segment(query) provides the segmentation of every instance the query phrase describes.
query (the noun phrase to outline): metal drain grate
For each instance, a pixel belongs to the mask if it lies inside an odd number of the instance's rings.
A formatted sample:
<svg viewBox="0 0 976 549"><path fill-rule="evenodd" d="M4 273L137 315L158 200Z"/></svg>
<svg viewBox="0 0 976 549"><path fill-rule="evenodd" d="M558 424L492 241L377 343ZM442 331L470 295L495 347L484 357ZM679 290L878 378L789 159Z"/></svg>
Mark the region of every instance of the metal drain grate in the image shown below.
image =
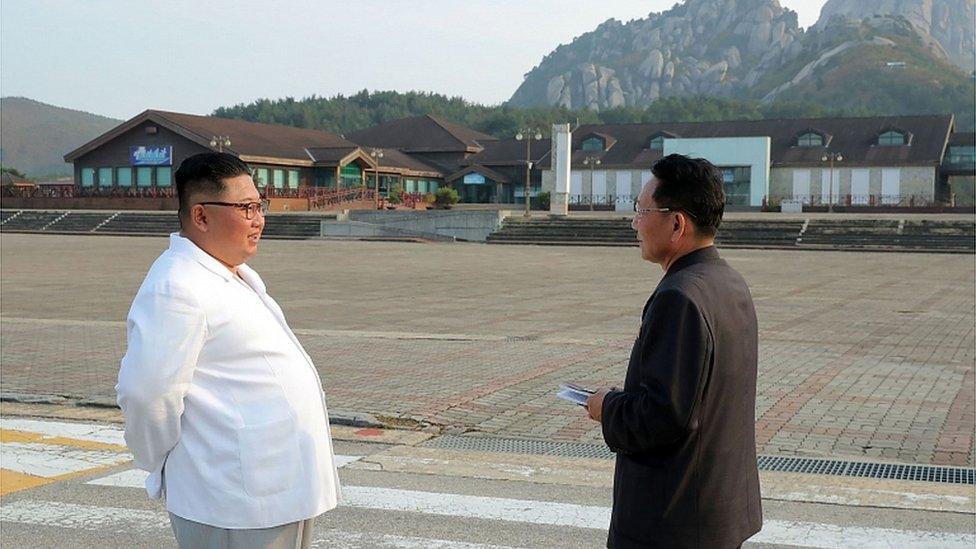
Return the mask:
<svg viewBox="0 0 976 549"><path fill-rule="evenodd" d="M428 440L420 445L426 447L487 452L514 453L568 457L611 459L615 455L605 446L601 445L578 443L563 443L546 441L484 437L446 435Z"/></svg>
<svg viewBox="0 0 976 549"><path fill-rule="evenodd" d="M760 456L758 462L759 470L846 476L853 477L898 480L906 480L928 482L973 485L976 481L974 468L861 462L772 456Z"/></svg>
<svg viewBox="0 0 976 549"><path fill-rule="evenodd" d="M759 456L757 461L758 469L765 471L785 472L894 480L905 480L938 483L976 485L976 468L878 463L812 458L777 456ZM435 448L476 451L604 459L611 459L615 456L608 448L602 445L488 437L447 435L427 440L419 446Z"/></svg>

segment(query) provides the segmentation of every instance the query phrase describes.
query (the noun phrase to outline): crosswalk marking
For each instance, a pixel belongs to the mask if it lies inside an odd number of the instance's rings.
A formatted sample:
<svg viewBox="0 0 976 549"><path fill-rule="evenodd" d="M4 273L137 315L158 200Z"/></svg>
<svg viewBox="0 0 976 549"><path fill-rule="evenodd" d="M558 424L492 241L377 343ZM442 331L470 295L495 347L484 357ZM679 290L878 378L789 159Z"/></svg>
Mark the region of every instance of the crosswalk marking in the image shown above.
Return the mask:
<svg viewBox="0 0 976 549"><path fill-rule="evenodd" d="M168 514L160 511L137 510L115 507L90 506L63 502L31 501L18 501L0 506L0 521L32 525L124 534L159 532L170 528ZM311 545L315 548L344 547L370 547L402 549L516 549L500 546L447 540L331 530L326 530L323 535L318 535Z"/></svg>
<svg viewBox="0 0 976 549"><path fill-rule="evenodd" d="M0 429L34 433L50 437L60 437L125 446L123 430L117 427L93 424L58 422L13 418L0 418Z"/></svg>
<svg viewBox="0 0 976 549"><path fill-rule="evenodd" d="M609 508L561 503L416 491L362 486L343 486L343 505L362 508L414 512L437 515L550 525L605 529L609 526Z"/></svg>
<svg viewBox="0 0 976 549"><path fill-rule="evenodd" d="M91 474L101 469L113 467L132 459L129 454L120 450L121 430L113 427L3 418L0 422L0 495L61 479ZM363 486L343 485L343 507L528 524L604 530L609 526L609 507ZM827 524L795 521L767 520L751 542L825 548L858 546L868 548L911 547L974 547L976 543L975 535ZM5 522L122 533L152 531L170 526L165 512L22 499L0 506L0 520ZM463 549L500 549L495 546L442 540L327 530L324 537L316 540L314 546ZM134 468L90 480L87 485L143 489L146 473ZM340 467L358 460L363 456L336 455L336 463Z"/></svg>
<svg viewBox="0 0 976 549"><path fill-rule="evenodd" d="M49 478L100 467L117 465L130 461L131 455L115 452L76 449L69 447L35 443L5 443L0 446L0 463L4 469L24 474Z"/></svg>
<svg viewBox="0 0 976 549"><path fill-rule="evenodd" d="M391 535L358 533L333 530L327 531L325 535L317 538L311 545L314 549L320 549L340 547L406 549L516 549L516 548L456 541Z"/></svg>
<svg viewBox="0 0 976 549"><path fill-rule="evenodd" d="M376 487L342 485L343 506L368 509L418 513L460 518L466 518L604 530L609 526L610 511L608 507L418 491ZM824 548L859 547L873 548L908 547L970 548L976 545L976 536L972 535L835 525L809 522L766 520L761 532L752 538L752 542ZM132 470L87 482L93 485L138 488L143 486L145 473Z"/></svg>
<svg viewBox="0 0 976 549"><path fill-rule="evenodd" d="M90 475L106 468L122 464L132 459L125 445L122 428L113 426L13 418L0 418L0 496L83 475ZM126 487L143 487L146 474L138 471L125 471L102 479L96 484ZM340 467L359 460L362 456L336 455L336 464Z"/></svg>
<svg viewBox="0 0 976 549"><path fill-rule="evenodd" d="M168 516L163 512L111 507L92 506L65 502L54 502L22 500L0 506L0 521L103 532L130 533L128 532L144 533L163 528L169 528Z"/></svg>
<svg viewBox="0 0 976 549"><path fill-rule="evenodd" d="M343 505L371 509L414 512L443 516L605 530L609 520L609 508L524 500L516 500L437 493L420 493L403 490L369 487L345 486ZM976 542L976 535L837 525L794 521L766 520L760 533L751 538L750 542L821 548L861 547L866 548L972 548ZM0 506L0 521L68 528L115 532L145 531L169 527L166 513L122 508L88 506L70 503L21 500ZM384 546L370 542L370 546L468 548L489 547L452 542L443 545L415 539L391 537ZM357 534L339 533L335 545L351 545ZM571 513L570 517L555 515L561 510Z"/></svg>
<svg viewBox="0 0 976 549"><path fill-rule="evenodd" d="M14 418L0 418L0 496L87 474L91 474L126 462L131 459L124 444L121 430L109 426L43 421Z"/></svg>

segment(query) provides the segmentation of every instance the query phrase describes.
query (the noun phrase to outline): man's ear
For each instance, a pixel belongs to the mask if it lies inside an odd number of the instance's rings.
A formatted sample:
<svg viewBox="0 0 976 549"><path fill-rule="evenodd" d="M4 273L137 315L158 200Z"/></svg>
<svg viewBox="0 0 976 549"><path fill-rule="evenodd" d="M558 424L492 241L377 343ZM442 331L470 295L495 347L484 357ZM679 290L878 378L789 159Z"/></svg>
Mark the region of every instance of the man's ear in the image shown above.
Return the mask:
<svg viewBox="0 0 976 549"><path fill-rule="evenodd" d="M683 212L678 212L674 219L671 241L675 242L688 232L688 224L689 222L686 216Z"/></svg>
<svg viewBox="0 0 976 549"><path fill-rule="evenodd" d="M206 209L203 205L198 204L194 204L189 212L190 222L198 231L205 232L208 230L209 220Z"/></svg>

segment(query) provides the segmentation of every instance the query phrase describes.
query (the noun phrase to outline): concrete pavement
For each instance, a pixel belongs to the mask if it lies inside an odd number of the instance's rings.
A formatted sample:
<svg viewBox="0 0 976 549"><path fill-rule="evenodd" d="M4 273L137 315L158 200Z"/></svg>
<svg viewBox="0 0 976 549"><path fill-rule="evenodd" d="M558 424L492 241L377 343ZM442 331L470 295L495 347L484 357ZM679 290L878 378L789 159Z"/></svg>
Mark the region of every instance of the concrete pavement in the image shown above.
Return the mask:
<svg viewBox="0 0 976 549"><path fill-rule="evenodd" d="M252 264L261 272L322 374L331 410L371 415L386 425L487 436L598 443L600 431L575 408L555 401L552 392L564 380L594 386L621 382L641 307L661 274L629 249L314 241L268 241ZM941 465L974 465L974 323L976 271L969 256L743 250L726 250L723 255L744 274L754 293L760 321L760 369L757 408L758 452L773 455L837 457ZM118 362L125 348L124 315L150 261L167 245L161 238L12 235L0 235L2 392L111 402Z"/></svg>

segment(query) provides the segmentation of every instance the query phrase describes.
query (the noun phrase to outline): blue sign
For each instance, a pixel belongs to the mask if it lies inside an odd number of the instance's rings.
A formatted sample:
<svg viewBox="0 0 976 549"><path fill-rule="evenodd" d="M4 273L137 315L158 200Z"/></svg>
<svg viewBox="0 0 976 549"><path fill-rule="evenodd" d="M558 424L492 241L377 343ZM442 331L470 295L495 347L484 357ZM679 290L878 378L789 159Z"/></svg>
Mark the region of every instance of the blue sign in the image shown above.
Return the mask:
<svg viewBox="0 0 976 549"><path fill-rule="evenodd" d="M486 180L485 176L477 172L469 173L463 176L463 184L485 184Z"/></svg>
<svg viewBox="0 0 976 549"><path fill-rule="evenodd" d="M130 165L135 166L172 166L172 146L149 147L143 146L130 146Z"/></svg>

